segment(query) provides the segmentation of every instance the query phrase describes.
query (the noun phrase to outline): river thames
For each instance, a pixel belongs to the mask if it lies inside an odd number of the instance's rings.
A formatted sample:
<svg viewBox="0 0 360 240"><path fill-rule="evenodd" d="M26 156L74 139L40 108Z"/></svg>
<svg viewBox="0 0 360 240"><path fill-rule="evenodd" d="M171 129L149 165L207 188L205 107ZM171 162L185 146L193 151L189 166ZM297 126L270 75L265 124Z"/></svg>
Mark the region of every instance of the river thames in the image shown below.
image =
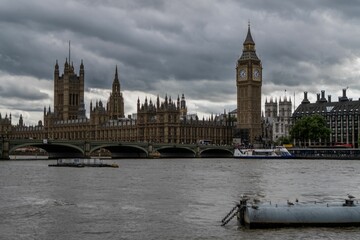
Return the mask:
<svg viewBox="0 0 360 240"><path fill-rule="evenodd" d="M134 159L108 160L109 163L116 162L120 168L52 168L47 165L56 162L51 160L11 161L0 161L0 239L50 239L54 240L73 239L291 239L356 239L360 234L360 228L301 228L254 230L239 228L235 219L228 223L225 227L221 227L221 220L239 199L241 194L260 195L263 202L284 203L288 200L293 201L298 198L301 203L324 202L342 202L348 193L360 197L360 161L330 160L242 160L229 158L223 159L210 159Z"/></svg>

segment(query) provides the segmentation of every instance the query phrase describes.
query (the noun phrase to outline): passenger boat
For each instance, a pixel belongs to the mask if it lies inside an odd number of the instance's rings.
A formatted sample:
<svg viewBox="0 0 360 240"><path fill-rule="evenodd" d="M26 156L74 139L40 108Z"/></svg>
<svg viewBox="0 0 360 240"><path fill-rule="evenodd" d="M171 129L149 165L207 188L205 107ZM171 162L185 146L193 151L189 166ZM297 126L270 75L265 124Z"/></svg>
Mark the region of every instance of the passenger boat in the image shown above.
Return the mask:
<svg viewBox="0 0 360 240"><path fill-rule="evenodd" d="M236 205L222 221L222 226L225 226L230 220L236 216L239 224L244 227L253 229L260 228L300 227L341 227L360 226L360 207L354 199L349 197L342 203L312 203L314 204L306 203L302 204L297 202L293 203L288 201L286 204L269 204L249 203L249 198L242 198L239 204Z"/></svg>
<svg viewBox="0 0 360 240"><path fill-rule="evenodd" d="M82 159L80 158L75 158L73 159L57 159L57 163L55 164L50 164L47 166L52 167L79 167L77 168L86 167L108 167L117 168L119 167L118 164L114 163L110 164L104 163L101 159L89 158Z"/></svg>
<svg viewBox="0 0 360 240"><path fill-rule="evenodd" d="M272 149L249 149L235 148L234 153L234 157L237 158L245 158L243 159L250 158L271 159L290 158L294 157L291 154L285 147L281 146L278 146Z"/></svg>

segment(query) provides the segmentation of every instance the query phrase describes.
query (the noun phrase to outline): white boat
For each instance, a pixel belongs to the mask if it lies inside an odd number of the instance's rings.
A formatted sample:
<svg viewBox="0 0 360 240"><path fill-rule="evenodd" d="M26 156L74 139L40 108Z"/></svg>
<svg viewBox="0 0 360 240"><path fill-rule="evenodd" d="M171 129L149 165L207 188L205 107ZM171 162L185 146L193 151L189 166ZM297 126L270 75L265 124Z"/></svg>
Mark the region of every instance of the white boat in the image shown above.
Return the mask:
<svg viewBox="0 0 360 240"><path fill-rule="evenodd" d="M250 158L271 159L291 158L293 157L291 154L285 147L281 146L276 146L275 148L271 149L249 149L235 148L234 153L234 157L237 158L245 158L243 159Z"/></svg>

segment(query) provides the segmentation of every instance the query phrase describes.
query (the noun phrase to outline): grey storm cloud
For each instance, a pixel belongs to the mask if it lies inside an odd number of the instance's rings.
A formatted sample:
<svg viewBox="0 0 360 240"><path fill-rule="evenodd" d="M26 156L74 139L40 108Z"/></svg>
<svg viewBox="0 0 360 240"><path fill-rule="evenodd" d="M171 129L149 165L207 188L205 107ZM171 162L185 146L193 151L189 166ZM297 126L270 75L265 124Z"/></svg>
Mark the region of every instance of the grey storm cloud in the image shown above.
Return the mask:
<svg viewBox="0 0 360 240"><path fill-rule="evenodd" d="M31 100L41 100L49 98L48 94L40 92L39 90L31 86L23 85L19 85L13 84L15 85L1 86L0 87L0 96L3 98L14 98Z"/></svg>
<svg viewBox="0 0 360 240"><path fill-rule="evenodd" d="M137 91L163 96L168 93L174 96L184 93L189 99L224 102L224 108L236 105L235 67L242 50L242 44L246 36L249 19L258 55L263 63L263 94L270 94L278 88L304 89L304 86L319 91L325 84L340 88L347 84L360 91L356 83L360 74L358 70L348 73L352 63L355 68L359 68L360 38L359 18L360 1L310 0L299 1L277 0L271 1L265 0L171 1L160 0L144 1L109 0L105 1L91 0L78 0L52 1L44 0L24 1L2 0L0 4L0 71L11 75L28 76L39 79L53 80L54 63L58 60L61 71L68 54L68 44L71 40L71 59L77 72L82 59L85 66L86 87L110 89L116 66L119 68L122 90ZM39 91L22 91L12 88L2 93L25 99L48 97ZM213 112L223 112L217 107L207 106L206 111Z"/></svg>

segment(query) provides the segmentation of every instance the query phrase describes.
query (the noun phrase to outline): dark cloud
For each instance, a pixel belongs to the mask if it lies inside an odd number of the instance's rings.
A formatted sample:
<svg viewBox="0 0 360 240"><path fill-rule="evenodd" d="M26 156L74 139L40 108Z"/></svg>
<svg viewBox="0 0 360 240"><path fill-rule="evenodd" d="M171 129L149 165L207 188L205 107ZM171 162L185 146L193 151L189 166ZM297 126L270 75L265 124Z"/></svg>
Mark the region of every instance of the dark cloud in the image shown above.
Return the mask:
<svg viewBox="0 0 360 240"><path fill-rule="evenodd" d="M61 69L68 55L68 41L71 40L71 60L78 71L81 60L85 63L86 89L95 88L109 89L114 77L115 65L119 68L122 89L131 92L142 92L155 95L170 94L174 96L184 93L188 99L215 102L222 102L225 107L234 106L236 102L235 68L236 62L242 51L242 44L246 36L248 19L251 21L252 34L256 44L257 52L263 63L263 94L270 95L277 89L292 88L302 89L306 87L319 90L325 86L341 89L345 84L360 92L357 82L360 74L358 70L349 71L352 64L354 69L359 68L358 57L360 53L359 42L360 30L356 27L360 22L359 11L360 1L345 2L332 0L304 1L266 0L184 1L166 1L162 0L142 1L109 0L51 1L38 0L30 1L15 1L5 0L0 3L0 27L2 34L0 41L0 71L15 76L25 76L52 81L55 61L58 60ZM15 95L22 99L49 99L48 95L34 89L17 90L11 87L2 94ZM211 113L219 110L219 106L208 104L203 111Z"/></svg>
<svg viewBox="0 0 360 240"><path fill-rule="evenodd" d="M2 83L0 86L0 97L9 100L17 100L15 99L22 100L31 101L48 100L50 96L46 93L40 91L39 86L34 86L32 81L24 76L24 79L17 80L17 79L11 76L7 76L9 77L3 77L0 82Z"/></svg>

